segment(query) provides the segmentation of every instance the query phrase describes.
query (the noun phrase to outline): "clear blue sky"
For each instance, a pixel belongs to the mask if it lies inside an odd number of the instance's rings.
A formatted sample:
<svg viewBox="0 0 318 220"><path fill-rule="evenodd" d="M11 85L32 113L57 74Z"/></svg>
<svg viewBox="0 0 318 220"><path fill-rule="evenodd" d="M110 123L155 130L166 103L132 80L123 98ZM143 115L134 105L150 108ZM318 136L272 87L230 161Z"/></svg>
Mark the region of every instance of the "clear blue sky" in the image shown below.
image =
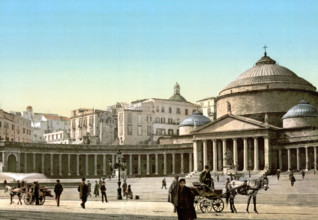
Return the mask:
<svg viewBox="0 0 318 220"><path fill-rule="evenodd" d="M107 105L120 101L128 102L144 98L169 98L173 92L173 85L179 81L182 95L191 102L211 96L216 96L228 84L253 65L264 53L262 46L268 45L268 54L281 65L288 68L318 87L318 1L208 1L138 0L64 1L30 0L0 0L0 101L5 111L23 111L27 105L32 105L35 112L49 112L70 116L71 110L83 107L105 109Z"/></svg>

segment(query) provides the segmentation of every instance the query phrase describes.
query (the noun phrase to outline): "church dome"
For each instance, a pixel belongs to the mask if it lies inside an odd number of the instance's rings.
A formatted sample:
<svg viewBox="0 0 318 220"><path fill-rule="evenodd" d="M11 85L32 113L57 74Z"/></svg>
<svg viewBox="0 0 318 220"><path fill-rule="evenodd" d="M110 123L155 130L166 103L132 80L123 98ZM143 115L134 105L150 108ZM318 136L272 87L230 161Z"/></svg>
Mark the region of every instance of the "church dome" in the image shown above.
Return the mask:
<svg viewBox="0 0 318 220"><path fill-rule="evenodd" d="M317 108L312 105L310 105L308 101L303 100L299 102L300 103L290 109L283 117L283 119L289 118L306 117L318 117L318 112Z"/></svg>
<svg viewBox="0 0 318 220"><path fill-rule="evenodd" d="M259 61L257 61L255 66L242 73L239 77L228 85L221 93L224 91L233 89L238 88L254 86L262 84L281 84L284 88L288 87L293 88L296 86L303 89L315 91L316 89L312 84L302 78L297 76L294 72L284 67L277 64L275 60L271 59L266 53Z"/></svg>
<svg viewBox="0 0 318 220"><path fill-rule="evenodd" d="M180 86L177 82L174 87L174 95L169 98L170 101L183 102L187 102L185 98L182 95L181 97L180 90Z"/></svg>
<svg viewBox="0 0 318 220"><path fill-rule="evenodd" d="M192 115L184 120L184 121L180 123L179 127L188 126L201 126L206 124L212 121L208 118L209 117L204 116L201 112L197 111L192 114L194 115Z"/></svg>

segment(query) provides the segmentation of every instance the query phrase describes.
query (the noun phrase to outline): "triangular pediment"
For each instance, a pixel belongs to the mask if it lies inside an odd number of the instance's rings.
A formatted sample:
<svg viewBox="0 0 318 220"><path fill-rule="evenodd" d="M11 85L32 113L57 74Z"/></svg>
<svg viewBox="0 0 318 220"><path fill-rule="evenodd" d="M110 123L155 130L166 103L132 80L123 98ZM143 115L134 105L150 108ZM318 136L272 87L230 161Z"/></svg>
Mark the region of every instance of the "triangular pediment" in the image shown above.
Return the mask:
<svg viewBox="0 0 318 220"><path fill-rule="evenodd" d="M251 130L269 128L264 123L248 118L243 117L239 116L230 115L226 115L208 124L201 128L200 128L194 132L198 134L203 133L219 132L234 131Z"/></svg>

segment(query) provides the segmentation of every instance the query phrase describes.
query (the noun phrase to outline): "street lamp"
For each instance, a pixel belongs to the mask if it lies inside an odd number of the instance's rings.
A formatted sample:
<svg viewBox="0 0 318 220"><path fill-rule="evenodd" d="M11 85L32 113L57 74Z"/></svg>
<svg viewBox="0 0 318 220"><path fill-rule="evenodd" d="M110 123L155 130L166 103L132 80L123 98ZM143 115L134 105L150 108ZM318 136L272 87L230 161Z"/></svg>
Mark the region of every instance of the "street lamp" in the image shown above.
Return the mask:
<svg viewBox="0 0 318 220"><path fill-rule="evenodd" d="M126 161L122 154L121 154L120 150L118 150L117 155L117 161L112 166L112 161L113 160L109 159L109 166L111 171L115 170L113 169L118 169L118 186L117 193L118 191L117 199L120 200L122 199L121 192L121 183L120 174L120 170L124 171L126 167Z"/></svg>

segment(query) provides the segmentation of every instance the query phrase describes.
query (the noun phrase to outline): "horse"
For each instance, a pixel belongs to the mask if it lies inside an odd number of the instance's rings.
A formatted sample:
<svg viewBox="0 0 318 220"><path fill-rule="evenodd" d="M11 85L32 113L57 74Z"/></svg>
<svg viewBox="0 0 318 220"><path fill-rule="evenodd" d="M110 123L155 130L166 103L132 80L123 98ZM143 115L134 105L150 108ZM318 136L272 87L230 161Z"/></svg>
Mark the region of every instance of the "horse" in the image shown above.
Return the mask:
<svg viewBox="0 0 318 220"><path fill-rule="evenodd" d="M10 206L13 202L14 204L13 199L13 198L15 195L18 196L19 201L18 201L17 205L18 204L22 205L22 201L21 201L23 190L23 188L9 187L11 186L7 185L5 187L5 191L4 191L5 193L9 191L10 193Z"/></svg>
<svg viewBox="0 0 318 220"><path fill-rule="evenodd" d="M241 181L235 180L231 181L228 185L228 187L226 195L226 200L227 204L229 199L230 201L230 208L232 213L237 212L235 207L234 204L234 199L237 194L241 195L245 195L249 197L248 198L246 212L249 213L249 206L251 198L253 197L254 208L254 212L258 214L256 207L256 198L257 194L260 189L265 189L263 190L267 191L269 187L268 186L269 182L267 177L265 176L261 176L261 177L257 179Z"/></svg>

